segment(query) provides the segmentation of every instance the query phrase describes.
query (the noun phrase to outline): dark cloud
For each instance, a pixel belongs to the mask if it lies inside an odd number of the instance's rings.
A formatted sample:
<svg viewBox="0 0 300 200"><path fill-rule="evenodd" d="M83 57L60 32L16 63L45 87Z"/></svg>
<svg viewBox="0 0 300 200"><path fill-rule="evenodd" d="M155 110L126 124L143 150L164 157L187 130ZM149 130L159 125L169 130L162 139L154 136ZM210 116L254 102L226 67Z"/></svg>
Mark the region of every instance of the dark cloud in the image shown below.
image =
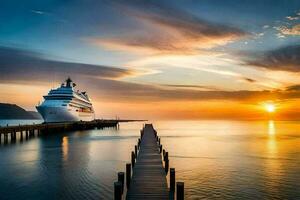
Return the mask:
<svg viewBox="0 0 300 200"><path fill-rule="evenodd" d="M16 82L20 81L39 82L44 82L54 78L54 77L60 80L62 80L68 76L81 78L85 76L88 80L89 77L97 78L116 79L135 74L135 71L134 71L106 66L78 63L66 62L54 60L50 60L44 57L44 55L20 49L5 47L0 47L0 82Z"/></svg>
<svg viewBox="0 0 300 200"><path fill-rule="evenodd" d="M292 85L288 87L285 89L288 91L300 91L300 85Z"/></svg>
<svg viewBox="0 0 300 200"><path fill-rule="evenodd" d="M142 24L143 31L139 30L131 31L131 34L124 34L113 37L105 38L93 38L89 41L96 44L104 45L111 48L122 49L122 50L127 47L132 47L128 50L137 50L144 49L156 53L182 53L186 54L198 52L199 49L204 49L214 47L218 45L222 45L247 35L244 31L227 25L214 23L201 19L197 16L182 9L171 5L170 3L166 4L161 1L142 1L132 0L128 1L118 0L110 2L114 7L118 7L126 15L133 17Z"/></svg>
<svg viewBox="0 0 300 200"><path fill-rule="evenodd" d="M255 83L256 81L256 80L249 78L244 78L242 79L250 83Z"/></svg>
<svg viewBox="0 0 300 200"><path fill-rule="evenodd" d="M260 67L272 70L283 71L296 72L300 72L300 45L294 45L292 46L288 46L264 52L256 53L254 53L250 55L248 55L249 57L245 59L247 65L252 65L258 67Z"/></svg>

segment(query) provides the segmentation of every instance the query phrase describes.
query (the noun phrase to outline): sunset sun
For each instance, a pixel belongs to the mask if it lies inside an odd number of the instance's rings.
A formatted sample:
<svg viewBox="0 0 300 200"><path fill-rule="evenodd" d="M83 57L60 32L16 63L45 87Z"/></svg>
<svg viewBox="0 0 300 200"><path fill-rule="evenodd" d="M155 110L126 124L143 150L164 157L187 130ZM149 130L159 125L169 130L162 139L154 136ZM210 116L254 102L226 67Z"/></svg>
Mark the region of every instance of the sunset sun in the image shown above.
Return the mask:
<svg viewBox="0 0 300 200"><path fill-rule="evenodd" d="M276 108L274 104L269 104L271 103L267 104L266 103L265 108L268 113L272 113L275 112Z"/></svg>

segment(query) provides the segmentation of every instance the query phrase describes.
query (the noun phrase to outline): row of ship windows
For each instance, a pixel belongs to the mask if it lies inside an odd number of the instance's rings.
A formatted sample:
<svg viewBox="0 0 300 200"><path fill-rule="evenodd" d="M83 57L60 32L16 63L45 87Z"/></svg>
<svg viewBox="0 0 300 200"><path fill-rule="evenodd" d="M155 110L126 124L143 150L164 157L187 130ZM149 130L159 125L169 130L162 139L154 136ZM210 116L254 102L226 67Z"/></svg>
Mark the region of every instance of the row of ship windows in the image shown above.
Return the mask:
<svg viewBox="0 0 300 200"><path fill-rule="evenodd" d="M78 102L79 103L84 103L89 105L90 103L87 102L79 99L74 99L70 98L66 99L67 98L53 97L48 98L50 97L45 97L46 100L51 100L49 99L54 100L70 100L68 101L73 100L75 104L76 103ZM66 103L69 103L65 101L63 101Z"/></svg>
<svg viewBox="0 0 300 200"><path fill-rule="evenodd" d="M69 105L70 107L74 107L78 108L76 105L70 104ZM67 106L67 104L60 104L63 106ZM67 103L67 102L66 101L66 103ZM73 101L73 103L74 103L74 102ZM88 106L88 105L87 104L87 106ZM80 107L79 106L79 108L80 108Z"/></svg>

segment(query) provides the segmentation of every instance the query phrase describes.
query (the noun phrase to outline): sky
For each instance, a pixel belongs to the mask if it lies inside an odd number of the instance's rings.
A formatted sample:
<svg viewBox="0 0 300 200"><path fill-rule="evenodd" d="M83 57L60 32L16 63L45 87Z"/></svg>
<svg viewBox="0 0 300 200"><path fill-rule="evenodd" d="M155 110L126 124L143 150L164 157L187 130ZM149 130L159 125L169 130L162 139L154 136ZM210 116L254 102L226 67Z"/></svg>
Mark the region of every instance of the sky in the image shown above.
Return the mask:
<svg viewBox="0 0 300 200"><path fill-rule="evenodd" d="M91 98L98 118L109 118L114 117L142 119L239 119L243 120L268 119L296 120L300 118L300 26L300 0L159 0L88 0L84 1L74 0L29 0L25 1L11 0L2 0L0 4L0 102L17 104L28 110L35 110L35 106L40 102L50 89L57 87L69 76L77 83L79 89L87 91ZM268 113L266 108L271 105L275 107L275 112Z"/></svg>

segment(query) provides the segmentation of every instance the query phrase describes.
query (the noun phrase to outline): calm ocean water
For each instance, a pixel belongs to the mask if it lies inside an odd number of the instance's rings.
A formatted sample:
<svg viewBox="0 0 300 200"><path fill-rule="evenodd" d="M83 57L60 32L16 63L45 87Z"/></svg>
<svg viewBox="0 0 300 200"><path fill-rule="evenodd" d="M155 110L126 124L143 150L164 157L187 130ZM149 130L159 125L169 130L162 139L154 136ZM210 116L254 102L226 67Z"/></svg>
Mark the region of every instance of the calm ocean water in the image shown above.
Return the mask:
<svg viewBox="0 0 300 200"><path fill-rule="evenodd" d="M276 121L261 121L257 122L239 121L159 121L154 123L164 147L169 151L170 159L170 166L176 168L176 179L185 182L185 189L186 199L300 199L300 122ZM112 199L113 185L118 171L124 171L126 162L130 161L130 153L137 141L142 123L123 123L118 130L112 129L81 131L62 133L44 136L19 143L0 146L0 189L1 199L96 199Z"/></svg>

